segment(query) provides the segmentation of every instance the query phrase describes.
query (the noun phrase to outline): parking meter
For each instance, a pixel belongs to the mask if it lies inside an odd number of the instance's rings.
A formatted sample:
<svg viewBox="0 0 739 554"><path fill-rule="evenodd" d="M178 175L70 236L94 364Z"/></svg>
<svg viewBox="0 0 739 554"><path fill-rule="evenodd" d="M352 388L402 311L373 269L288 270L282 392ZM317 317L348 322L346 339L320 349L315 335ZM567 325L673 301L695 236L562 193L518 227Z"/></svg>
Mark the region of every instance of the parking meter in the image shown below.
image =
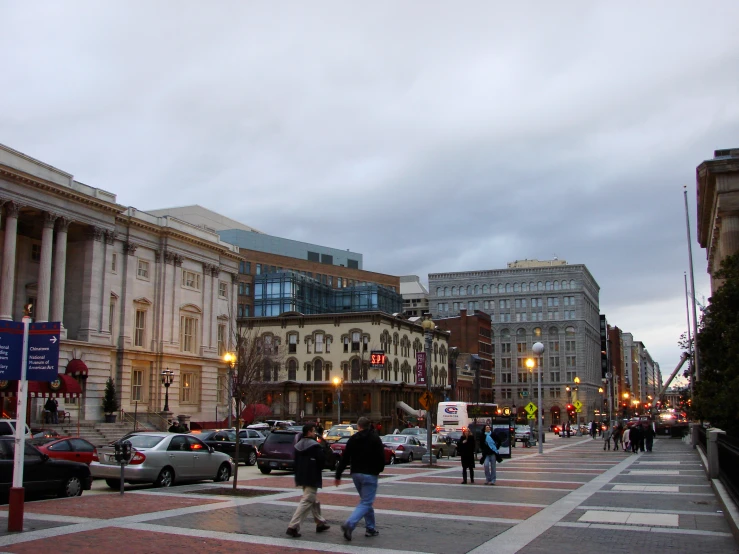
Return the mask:
<svg viewBox="0 0 739 554"><path fill-rule="evenodd" d="M124 492L124 468L130 461L132 456L133 450L131 442L127 440L122 440L114 443L114 454L115 460L119 463L121 468L120 487L121 496Z"/></svg>

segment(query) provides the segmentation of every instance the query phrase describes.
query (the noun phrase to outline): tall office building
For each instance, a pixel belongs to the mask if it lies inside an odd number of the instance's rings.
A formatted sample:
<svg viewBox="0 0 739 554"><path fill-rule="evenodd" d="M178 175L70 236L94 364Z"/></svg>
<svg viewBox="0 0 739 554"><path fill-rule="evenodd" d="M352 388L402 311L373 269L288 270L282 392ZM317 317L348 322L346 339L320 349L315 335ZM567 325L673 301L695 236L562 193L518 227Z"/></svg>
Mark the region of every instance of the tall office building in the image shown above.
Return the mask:
<svg viewBox="0 0 739 554"><path fill-rule="evenodd" d="M470 313L479 310L490 314L492 330L492 355L495 401L502 406L510 407L520 414L529 401L543 408L544 425L566 420L566 405L579 400L583 405L577 419L584 421L595 417L595 411L601 408L602 398L598 390L602 386L599 302L599 286L584 264L572 265L563 260L524 260L509 263L507 269L429 274L430 310L435 317L443 318L456 315L464 308ZM526 366L526 359L533 356L532 345L540 341L546 346L541 360L535 360L542 363L542 400L537 397L536 368L531 373Z"/></svg>

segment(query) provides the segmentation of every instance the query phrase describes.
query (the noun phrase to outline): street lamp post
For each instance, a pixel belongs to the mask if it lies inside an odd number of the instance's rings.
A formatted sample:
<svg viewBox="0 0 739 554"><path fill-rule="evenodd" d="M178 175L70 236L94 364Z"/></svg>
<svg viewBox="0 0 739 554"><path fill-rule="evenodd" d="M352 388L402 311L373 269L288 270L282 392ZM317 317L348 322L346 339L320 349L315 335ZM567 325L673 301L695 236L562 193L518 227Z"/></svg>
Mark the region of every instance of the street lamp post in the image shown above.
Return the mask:
<svg viewBox="0 0 739 554"><path fill-rule="evenodd" d="M575 401L579 401L579 394L578 393L580 381L580 377L574 376L574 385L573 390L576 394L574 394ZM577 408L575 410L576 415L575 418L577 427L577 431L576 435L579 436L581 435L580 428L580 423Z"/></svg>
<svg viewBox="0 0 739 554"><path fill-rule="evenodd" d="M535 361L531 358L527 358L525 362L526 366L529 371L529 378L528 376L529 384L529 402L533 401L532 400L532 391L533 373L533 369L535 365ZM534 432L533 431L534 420L529 418L529 423L530 431Z"/></svg>
<svg viewBox="0 0 739 554"><path fill-rule="evenodd" d="M235 365L236 359L236 355L230 352L224 353L224 362L228 364L230 369L228 376L228 392L229 390L228 399L228 428L230 429L232 426L232 413L233 391L233 373Z"/></svg>
<svg viewBox="0 0 739 554"><path fill-rule="evenodd" d="M542 386L543 354L545 347L543 343L537 342L531 347L534 353L539 356L538 379L538 407L537 411L538 419L538 450L539 454L543 454L543 407Z"/></svg>
<svg viewBox="0 0 739 554"><path fill-rule="evenodd" d="M431 350L435 325L428 313L426 313L422 325L424 331L425 345L425 356L426 384L427 392L431 395L431 373L430 368ZM431 411L432 403L429 401L426 413L427 441L427 454L424 454L423 459L425 460L428 455L428 465L433 465L434 461L434 455L432 449L432 440ZM478 387L478 403L479 401L479 385Z"/></svg>
<svg viewBox="0 0 739 554"><path fill-rule="evenodd" d="M163 411L165 412L169 412L168 397L168 391L173 381L174 371L170 370L167 368L161 372L161 381L165 388L165 401Z"/></svg>
<svg viewBox="0 0 739 554"><path fill-rule="evenodd" d="M333 380L333 384L335 385L337 392L337 416L338 424L341 424L341 394L343 387L343 379L334 376Z"/></svg>

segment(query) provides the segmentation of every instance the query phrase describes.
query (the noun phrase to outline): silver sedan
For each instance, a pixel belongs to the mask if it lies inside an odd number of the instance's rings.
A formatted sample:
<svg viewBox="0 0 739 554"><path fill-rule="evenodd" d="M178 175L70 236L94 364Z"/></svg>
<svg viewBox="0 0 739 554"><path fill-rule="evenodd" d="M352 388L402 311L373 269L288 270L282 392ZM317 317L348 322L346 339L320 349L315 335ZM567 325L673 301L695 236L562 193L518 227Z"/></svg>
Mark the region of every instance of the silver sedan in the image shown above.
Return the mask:
<svg viewBox="0 0 739 554"><path fill-rule="evenodd" d="M258 449L263 444L266 439L266 435L258 430L250 429L241 429L239 432L239 436L242 443L246 443L251 445Z"/></svg>
<svg viewBox="0 0 739 554"><path fill-rule="evenodd" d="M382 442L387 446L393 449L397 461L406 461L411 462L415 459L420 460L427 450L415 436L396 434L381 436Z"/></svg>
<svg viewBox="0 0 739 554"><path fill-rule="evenodd" d="M216 451L194 436L186 434L143 432L124 437L132 444L133 452L131 460L124 468L124 481L130 483L152 483L160 487L168 487L179 481L210 479L217 481L228 481L233 472L233 459L226 454ZM115 459L115 450L112 444L98 449L97 461L94 457L89 469L94 479L104 479L110 488L120 488L121 466Z"/></svg>

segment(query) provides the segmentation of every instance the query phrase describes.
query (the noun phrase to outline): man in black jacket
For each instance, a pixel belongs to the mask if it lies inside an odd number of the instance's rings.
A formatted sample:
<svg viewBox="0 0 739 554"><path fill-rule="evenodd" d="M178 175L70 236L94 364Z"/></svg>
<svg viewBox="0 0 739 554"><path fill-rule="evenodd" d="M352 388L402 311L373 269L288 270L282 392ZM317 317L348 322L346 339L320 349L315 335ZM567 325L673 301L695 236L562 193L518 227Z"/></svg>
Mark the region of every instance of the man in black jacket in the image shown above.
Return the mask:
<svg viewBox="0 0 739 554"><path fill-rule="evenodd" d="M365 537L373 537L380 534L375 527L375 517L373 505L378 485L378 476L384 469L385 462L384 447L379 437L370 427L369 418L361 417L356 424L360 430L349 438L335 475L335 485L339 486L342 473L348 464L351 469L351 473L354 484L360 496L360 502L348 519L341 527L345 539L351 541L352 533L359 521L364 517L366 528Z"/></svg>
<svg viewBox="0 0 739 554"><path fill-rule="evenodd" d="M316 532L320 533L330 528L326 519L320 514L320 504L317 499L317 490L322 487L322 471L325 460L325 453L322 446L316 440L316 430L314 424L306 424L303 428L302 439L295 444L295 481L297 486L303 486L303 495L286 531L288 535L295 538L300 537L300 526L308 511L312 511L316 524Z"/></svg>

